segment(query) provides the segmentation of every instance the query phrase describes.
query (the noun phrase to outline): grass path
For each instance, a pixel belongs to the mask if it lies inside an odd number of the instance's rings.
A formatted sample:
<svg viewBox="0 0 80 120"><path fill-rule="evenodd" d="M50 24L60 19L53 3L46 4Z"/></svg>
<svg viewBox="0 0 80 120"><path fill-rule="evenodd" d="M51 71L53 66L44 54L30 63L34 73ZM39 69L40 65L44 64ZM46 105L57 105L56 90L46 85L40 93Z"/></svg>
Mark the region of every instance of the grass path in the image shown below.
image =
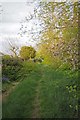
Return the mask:
<svg viewBox="0 0 80 120"><path fill-rule="evenodd" d="M10 87L8 88L7 86L7 89L4 93L3 91L2 98L4 100L6 100L9 95L12 91L13 89L14 91L15 87L21 82L15 82L9 85L6 85Z"/></svg>
<svg viewBox="0 0 80 120"><path fill-rule="evenodd" d="M40 118L40 105L39 98L39 94L40 90L39 92L40 80L36 89L36 95L33 103L34 105L34 109L32 114L32 118Z"/></svg>
<svg viewBox="0 0 80 120"><path fill-rule="evenodd" d="M74 91L71 86L70 89L67 89L66 86L70 86L75 85L77 81L76 77L71 77L70 79L68 75L66 76L63 71L56 71L52 68L44 67L40 67L40 66L37 68L31 73L27 76L26 75L26 69L25 67L25 71L21 71L23 72L21 77L22 81L16 86L14 90L11 91L6 100L3 100L3 118L72 118L76 116L77 118L77 112L76 108L77 104L76 93L76 88L75 91ZM25 72L25 77L24 75Z"/></svg>
<svg viewBox="0 0 80 120"><path fill-rule="evenodd" d="M39 80L41 77L38 73L33 73L29 75L27 79L26 77L24 78L23 79L9 95L6 100L7 101L3 100L3 118L30 118L32 115L34 108L33 102L35 99L36 94L36 90ZM7 106L9 107L6 107Z"/></svg>

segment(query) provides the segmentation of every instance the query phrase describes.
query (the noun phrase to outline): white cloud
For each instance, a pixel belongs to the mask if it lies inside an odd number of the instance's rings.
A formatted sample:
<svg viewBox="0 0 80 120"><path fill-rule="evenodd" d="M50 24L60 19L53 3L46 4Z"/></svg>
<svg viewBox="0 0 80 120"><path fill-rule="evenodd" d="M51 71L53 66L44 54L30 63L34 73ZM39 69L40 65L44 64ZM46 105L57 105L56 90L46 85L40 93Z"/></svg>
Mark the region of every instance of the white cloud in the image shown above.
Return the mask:
<svg viewBox="0 0 80 120"><path fill-rule="evenodd" d="M25 2L33 2L35 0L0 0L0 2L22 2L20 3Z"/></svg>
<svg viewBox="0 0 80 120"><path fill-rule="evenodd" d="M5 34L9 34L10 36L11 32L13 34L17 34L21 25L19 24L21 23L4 23L0 24L0 33Z"/></svg>
<svg viewBox="0 0 80 120"><path fill-rule="evenodd" d="M16 22L20 22L23 18L24 20L24 18L27 14L28 13L33 11L33 7L32 3L30 7L30 5L26 5L26 3L22 2L24 3L18 3L12 2L14 3L9 2L11 3L3 3L2 6L3 10L2 15L2 22L4 22L8 23L9 21L9 23L13 22L11 23Z"/></svg>

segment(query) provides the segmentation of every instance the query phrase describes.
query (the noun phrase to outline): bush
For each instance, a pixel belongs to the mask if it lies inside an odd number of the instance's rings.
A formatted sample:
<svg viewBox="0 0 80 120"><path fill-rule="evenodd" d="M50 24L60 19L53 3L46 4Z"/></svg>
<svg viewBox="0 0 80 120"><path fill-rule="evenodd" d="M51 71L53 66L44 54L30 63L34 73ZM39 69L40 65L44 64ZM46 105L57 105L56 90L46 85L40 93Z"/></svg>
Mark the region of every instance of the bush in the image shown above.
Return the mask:
<svg viewBox="0 0 80 120"><path fill-rule="evenodd" d="M2 67L2 77L5 76L7 76L5 77L12 81L17 79L17 76L19 71L22 67L22 62L21 64L22 61L18 58L12 58L8 56L3 56L2 61L3 66Z"/></svg>
<svg viewBox="0 0 80 120"><path fill-rule="evenodd" d="M41 58L36 58L32 60L35 62L39 62L39 63L43 62L43 59Z"/></svg>
<svg viewBox="0 0 80 120"><path fill-rule="evenodd" d="M36 52L34 48L30 46L31 47L27 46L23 46L20 51L20 55L23 60L28 60L35 57L36 56Z"/></svg>
<svg viewBox="0 0 80 120"><path fill-rule="evenodd" d="M20 66L21 64L21 60L20 59L15 57L16 58L11 57L7 55L6 55L2 57L2 62L3 66Z"/></svg>

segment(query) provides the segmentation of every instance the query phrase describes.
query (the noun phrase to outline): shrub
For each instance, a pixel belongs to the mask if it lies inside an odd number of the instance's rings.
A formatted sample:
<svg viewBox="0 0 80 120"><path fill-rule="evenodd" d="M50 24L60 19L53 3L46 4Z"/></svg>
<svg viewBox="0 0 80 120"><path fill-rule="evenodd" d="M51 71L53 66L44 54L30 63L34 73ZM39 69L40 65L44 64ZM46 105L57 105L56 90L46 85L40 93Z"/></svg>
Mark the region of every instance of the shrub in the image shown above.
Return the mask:
<svg viewBox="0 0 80 120"><path fill-rule="evenodd" d="M31 47L27 46L23 46L20 51L20 55L22 59L27 60L35 57L36 56L36 52L34 48L30 46Z"/></svg>
<svg viewBox="0 0 80 120"><path fill-rule="evenodd" d="M12 58L8 56L3 56L2 61L3 67L2 65L2 77L5 78L3 76L7 76L5 77L12 81L17 79L18 73L19 71L22 67L22 61L18 58Z"/></svg>

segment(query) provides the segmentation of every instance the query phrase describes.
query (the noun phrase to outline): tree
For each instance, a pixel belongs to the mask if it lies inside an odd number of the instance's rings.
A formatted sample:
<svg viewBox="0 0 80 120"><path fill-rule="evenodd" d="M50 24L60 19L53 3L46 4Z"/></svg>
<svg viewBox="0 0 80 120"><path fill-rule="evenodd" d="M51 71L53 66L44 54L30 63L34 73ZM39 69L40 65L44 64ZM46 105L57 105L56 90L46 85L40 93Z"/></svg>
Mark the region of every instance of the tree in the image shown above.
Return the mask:
<svg viewBox="0 0 80 120"><path fill-rule="evenodd" d="M18 55L19 47L17 46L18 45L14 43L16 42L13 42L9 39L8 38L9 48L12 53L12 56L15 57L19 56Z"/></svg>
<svg viewBox="0 0 80 120"><path fill-rule="evenodd" d="M48 2L50 3L44 3L40 10L40 15L39 15L41 20L44 21L44 27L42 32L41 41L42 41L39 47L41 54L42 55L51 57L51 59L56 58L58 57L63 63L67 63L71 64L73 70L77 69L78 65L78 5L80 5L76 2L77 3L68 2L58 3L52 2ZM46 52L43 52L43 48L44 50Z"/></svg>
<svg viewBox="0 0 80 120"><path fill-rule="evenodd" d="M2 44L2 48L3 47L1 51L0 52L1 57L2 56L7 54L11 56L12 57L18 57L19 53L19 50L21 46L19 43L18 38L12 37L8 36L10 37L4 37L5 43L3 40Z"/></svg>
<svg viewBox="0 0 80 120"><path fill-rule="evenodd" d="M23 60L28 60L34 58L36 54L36 50L31 46L23 46L20 51L20 55Z"/></svg>

